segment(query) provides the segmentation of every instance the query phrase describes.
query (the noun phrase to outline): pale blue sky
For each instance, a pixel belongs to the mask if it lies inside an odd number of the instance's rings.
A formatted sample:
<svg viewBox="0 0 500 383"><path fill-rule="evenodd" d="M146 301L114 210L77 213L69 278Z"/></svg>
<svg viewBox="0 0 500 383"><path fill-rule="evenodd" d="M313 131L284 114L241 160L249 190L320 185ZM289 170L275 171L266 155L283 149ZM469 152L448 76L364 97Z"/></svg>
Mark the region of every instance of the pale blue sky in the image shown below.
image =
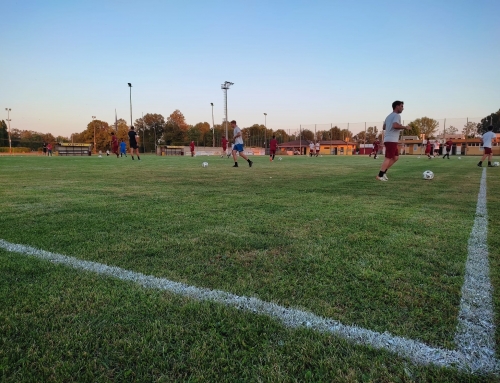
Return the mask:
<svg viewBox="0 0 500 383"><path fill-rule="evenodd" d="M12 108L12 127L66 135L84 130L92 115L113 123L115 107L119 116L129 121L129 82L133 83L132 96L134 120L144 113L161 113L166 117L176 109L180 109L189 124L211 120L211 101L214 105L215 123L220 123L223 117L223 94L219 86L226 80L236 83L229 91L229 118L237 120L241 127L264 122L263 112L268 113L267 126L273 129L298 129L300 124L381 121L391 110L390 104L397 99L405 101L404 120L422 117L482 117L500 108L500 23L500 0L394 1L168 1L24 1L2 0L0 96L1 120L6 118L5 106Z"/></svg>

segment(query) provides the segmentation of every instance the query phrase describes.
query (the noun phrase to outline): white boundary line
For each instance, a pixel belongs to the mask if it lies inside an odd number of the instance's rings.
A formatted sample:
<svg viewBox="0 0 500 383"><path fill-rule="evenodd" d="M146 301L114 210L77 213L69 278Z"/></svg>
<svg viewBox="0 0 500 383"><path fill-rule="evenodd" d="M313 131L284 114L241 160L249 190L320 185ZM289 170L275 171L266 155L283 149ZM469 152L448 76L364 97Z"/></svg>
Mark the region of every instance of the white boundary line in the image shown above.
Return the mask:
<svg viewBox="0 0 500 383"><path fill-rule="evenodd" d="M31 256L72 267L78 270L88 271L136 283L144 287L168 291L175 294L203 301L212 301L254 313L266 315L282 322L285 326L293 328L303 327L313 329L320 332L332 334L358 345L368 346L392 352L417 364L456 368L474 373L500 373L500 362L495 357L494 327L491 291L488 275L486 188L486 172L484 168L482 176L475 221L469 241L469 254L466 266L466 273L462 296L458 327L456 338L458 350L451 350L429 346L422 342L395 336L387 332L381 333L358 327L345 325L332 319L323 318L312 313L292 308L288 308L253 297L240 296L219 290L200 288L116 267L49 252L32 247L8 242L0 239L0 247L8 251Z"/></svg>

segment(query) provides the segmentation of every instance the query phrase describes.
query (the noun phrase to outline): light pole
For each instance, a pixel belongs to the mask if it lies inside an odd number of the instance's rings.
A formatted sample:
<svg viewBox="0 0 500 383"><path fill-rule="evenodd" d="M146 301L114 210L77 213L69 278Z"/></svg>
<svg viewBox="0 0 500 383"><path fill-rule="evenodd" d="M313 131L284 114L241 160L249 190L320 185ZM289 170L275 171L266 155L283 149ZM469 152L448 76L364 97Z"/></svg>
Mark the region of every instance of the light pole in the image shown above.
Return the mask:
<svg viewBox="0 0 500 383"><path fill-rule="evenodd" d="M132 121L132 107L131 92L132 84L130 83L128 83L128 85L130 89L130 115L131 127L133 126Z"/></svg>
<svg viewBox="0 0 500 383"><path fill-rule="evenodd" d="M227 98L227 91L230 87L231 86L235 84L226 80L221 86L221 88L224 92L225 104L225 122L226 130L225 128L226 139L228 139L228 117Z"/></svg>
<svg viewBox="0 0 500 383"><path fill-rule="evenodd" d="M214 105L215 104L211 103L212 109L212 123L213 139L213 147L215 147L215 133L214 120L214 116L213 109Z"/></svg>
<svg viewBox="0 0 500 383"><path fill-rule="evenodd" d="M10 127L10 123L11 119L10 118L10 114L11 108L5 108L5 109L8 113L8 119L7 117L8 126L9 144L9 153L12 154L11 138Z"/></svg>
<svg viewBox="0 0 500 383"><path fill-rule="evenodd" d="M265 153L263 154L266 154L266 150L267 146L266 142L267 128L267 113L263 113L265 117L265 123L264 128L265 126L264 135L264 145Z"/></svg>
<svg viewBox="0 0 500 383"><path fill-rule="evenodd" d="M92 116L92 123L94 126L94 154L96 154L96 130L94 121L96 118L96 116Z"/></svg>

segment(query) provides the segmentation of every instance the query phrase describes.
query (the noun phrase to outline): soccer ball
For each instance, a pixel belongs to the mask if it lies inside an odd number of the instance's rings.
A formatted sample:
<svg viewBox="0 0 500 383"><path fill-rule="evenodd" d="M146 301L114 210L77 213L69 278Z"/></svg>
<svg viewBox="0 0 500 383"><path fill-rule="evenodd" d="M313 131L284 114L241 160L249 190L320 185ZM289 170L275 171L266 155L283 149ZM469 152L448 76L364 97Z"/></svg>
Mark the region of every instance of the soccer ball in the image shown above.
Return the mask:
<svg viewBox="0 0 500 383"><path fill-rule="evenodd" d="M498 162L494 162L492 165L496 167L500 166L500 163Z"/></svg>
<svg viewBox="0 0 500 383"><path fill-rule="evenodd" d="M278 160L281 161L282 159L282 157L279 157Z"/></svg>
<svg viewBox="0 0 500 383"><path fill-rule="evenodd" d="M423 172L423 179L430 180L432 180L434 177L434 173L432 171L428 170L427 170Z"/></svg>
<svg viewBox="0 0 500 383"><path fill-rule="evenodd" d="M420 159L422 157L419 156L416 158Z"/></svg>
<svg viewBox="0 0 500 383"><path fill-rule="evenodd" d="M461 157L458 157L459 160L461 160Z"/></svg>
<svg viewBox="0 0 500 383"><path fill-rule="evenodd" d="M206 168L207 166L208 168L208 162L203 162L202 165L202 167Z"/></svg>

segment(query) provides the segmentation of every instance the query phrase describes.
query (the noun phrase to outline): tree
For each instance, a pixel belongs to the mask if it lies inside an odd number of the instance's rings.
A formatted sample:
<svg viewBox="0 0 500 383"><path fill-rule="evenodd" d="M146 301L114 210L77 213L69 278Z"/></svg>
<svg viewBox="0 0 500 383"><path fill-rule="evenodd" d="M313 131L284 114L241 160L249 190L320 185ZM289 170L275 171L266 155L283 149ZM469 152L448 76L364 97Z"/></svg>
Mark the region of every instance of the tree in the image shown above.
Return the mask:
<svg viewBox="0 0 500 383"><path fill-rule="evenodd" d="M481 129L481 123L467 122L462 130L462 134L467 138L474 138L479 130Z"/></svg>
<svg viewBox="0 0 500 383"><path fill-rule="evenodd" d="M447 128L445 133L448 134L453 135L458 133L458 129L456 127L452 126L448 127L450 128Z"/></svg>
<svg viewBox="0 0 500 383"><path fill-rule="evenodd" d="M0 123L0 146L9 146L8 135L8 128L6 122L3 120L1 120Z"/></svg>
<svg viewBox="0 0 500 383"><path fill-rule="evenodd" d="M179 128L185 132L187 132L187 131L189 127L187 123L186 123L184 115L180 112L181 111L177 109L168 117L167 122L170 123L176 124Z"/></svg>
<svg viewBox="0 0 500 383"><path fill-rule="evenodd" d="M307 129L303 129L301 133L301 136L303 140L313 140L314 138L314 133L311 131Z"/></svg>
<svg viewBox="0 0 500 383"><path fill-rule="evenodd" d="M411 122L407 125L412 129L408 130L405 130L404 135L409 136L416 136L420 137L421 133L419 125L414 122Z"/></svg>
<svg viewBox="0 0 500 383"><path fill-rule="evenodd" d="M376 126L372 127L368 127L366 133L366 141L367 143L371 143L374 142L378 134L378 130Z"/></svg>
<svg viewBox="0 0 500 383"><path fill-rule="evenodd" d="M492 113L488 116L482 119L480 124L478 124L478 128L477 132L482 135L488 131L488 126L492 125L493 127L493 132L496 133L500 133L500 108L496 113Z"/></svg>
<svg viewBox="0 0 500 383"><path fill-rule="evenodd" d="M433 119L427 117L423 117L418 119L409 124L413 124L412 126L417 127L420 132L420 134L424 134L426 138L430 138L433 137L437 130L439 126L439 122Z"/></svg>
<svg viewBox="0 0 500 383"><path fill-rule="evenodd" d="M288 135L285 130L281 129L278 129L274 134L279 143L281 143L286 142L290 140Z"/></svg>
<svg viewBox="0 0 500 383"><path fill-rule="evenodd" d="M172 121L167 121L165 125L165 131L163 135L163 139L167 145L184 145L186 140L186 132L176 123Z"/></svg>

